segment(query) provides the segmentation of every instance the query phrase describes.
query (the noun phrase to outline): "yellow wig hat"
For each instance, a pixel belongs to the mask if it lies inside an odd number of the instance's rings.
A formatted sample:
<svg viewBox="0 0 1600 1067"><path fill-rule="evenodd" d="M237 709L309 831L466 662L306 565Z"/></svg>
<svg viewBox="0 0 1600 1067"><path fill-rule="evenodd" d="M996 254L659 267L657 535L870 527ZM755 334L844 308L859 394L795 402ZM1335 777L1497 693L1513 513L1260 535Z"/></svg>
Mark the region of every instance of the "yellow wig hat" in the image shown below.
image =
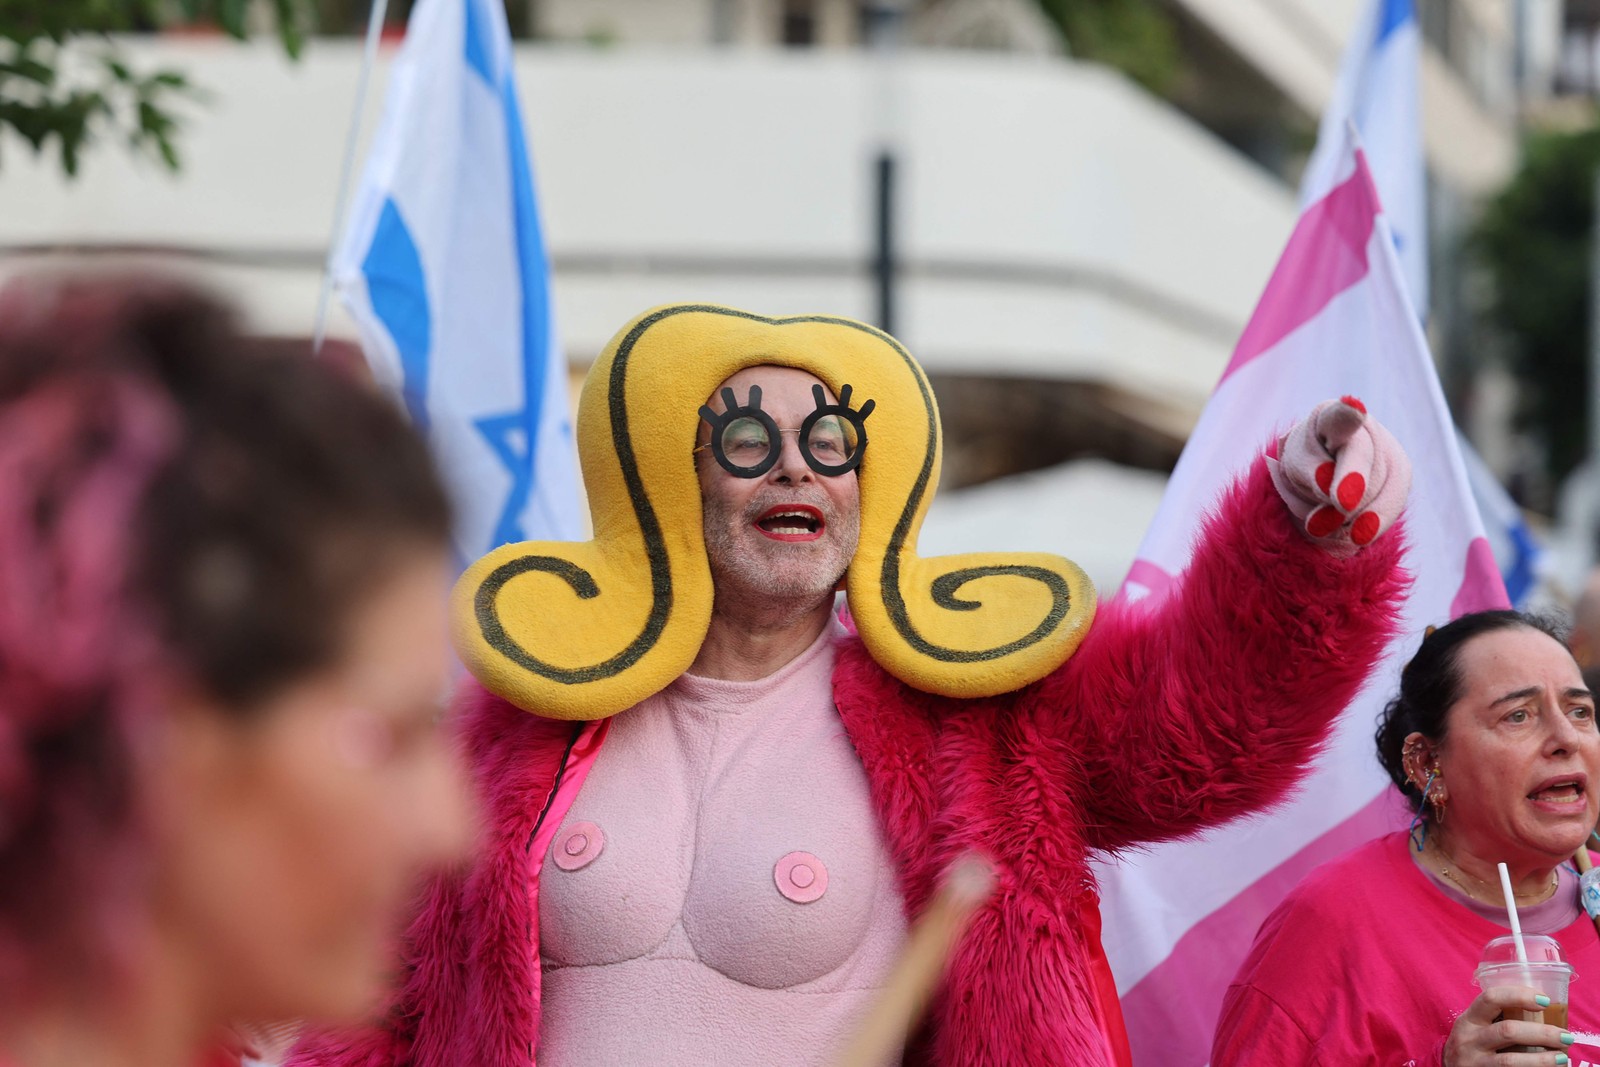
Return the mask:
<svg viewBox="0 0 1600 1067"><path fill-rule="evenodd" d="M1076 564L1045 554L985 553L923 559L914 553L918 532L940 473L941 432L935 401L922 369L896 340L870 326L838 317L808 316L775 319L711 305L671 305L647 311L619 331L585 380L577 421L579 451L596 532L588 543L527 542L502 546L472 564L455 587L452 609L456 645L468 667L487 688L531 712L558 719L599 719L622 711L670 684L693 663L709 627L714 591L703 538L699 484L693 454L702 404L733 373L757 365L785 365L810 372L839 395L848 383L858 406L874 400L869 442L858 471L861 507L860 544L846 576L850 608L870 655L889 672L919 690L958 697L988 696L1018 688L1058 668L1079 645L1095 612L1094 588Z"/></svg>

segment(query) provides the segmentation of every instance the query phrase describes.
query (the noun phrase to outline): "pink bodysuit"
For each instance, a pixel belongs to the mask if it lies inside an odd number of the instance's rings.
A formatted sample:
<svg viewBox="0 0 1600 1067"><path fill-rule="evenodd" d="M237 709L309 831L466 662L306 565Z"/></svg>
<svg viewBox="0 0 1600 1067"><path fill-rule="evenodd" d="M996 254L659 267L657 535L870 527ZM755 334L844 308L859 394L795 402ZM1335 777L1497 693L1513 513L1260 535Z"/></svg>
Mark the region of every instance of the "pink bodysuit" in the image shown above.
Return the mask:
<svg viewBox="0 0 1600 1067"><path fill-rule="evenodd" d="M555 836L544 864L539 895L543 1010L538 1051L539 1067L618 1065L817 1065L829 1063L876 997L906 937L902 900L862 768L833 703L831 682L840 627L835 622L811 647L777 673L758 682L730 682L685 675L660 693L616 717L602 751Z"/></svg>

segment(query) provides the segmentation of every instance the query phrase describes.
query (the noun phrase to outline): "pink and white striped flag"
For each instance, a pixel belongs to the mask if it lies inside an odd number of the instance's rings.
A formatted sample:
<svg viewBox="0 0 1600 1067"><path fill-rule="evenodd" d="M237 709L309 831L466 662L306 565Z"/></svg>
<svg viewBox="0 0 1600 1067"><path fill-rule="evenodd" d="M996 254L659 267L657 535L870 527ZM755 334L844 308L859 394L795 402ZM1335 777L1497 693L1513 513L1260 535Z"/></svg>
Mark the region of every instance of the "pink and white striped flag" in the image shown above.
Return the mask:
<svg viewBox="0 0 1600 1067"><path fill-rule="evenodd" d="M1398 684L1399 668L1418 646L1423 627L1472 610L1506 605L1505 592L1469 490L1455 434L1427 345L1403 286L1400 263L1363 155L1349 135L1331 192L1307 207L1182 456L1119 596L1159 598L1187 565L1199 518L1229 479L1258 458L1263 446L1322 400L1347 394L1359 397L1406 449L1415 471L1406 518L1408 568L1415 577L1400 636L1357 700L1340 719L1335 737L1299 794L1270 815L1232 823L1195 840L1160 847L1101 865L1105 948L1116 975L1136 1063L1179 1067L1205 1064L1224 991L1247 953L1261 920L1311 868L1378 834L1404 825L1406 816L1373 752L1375 718Z"/></svg>

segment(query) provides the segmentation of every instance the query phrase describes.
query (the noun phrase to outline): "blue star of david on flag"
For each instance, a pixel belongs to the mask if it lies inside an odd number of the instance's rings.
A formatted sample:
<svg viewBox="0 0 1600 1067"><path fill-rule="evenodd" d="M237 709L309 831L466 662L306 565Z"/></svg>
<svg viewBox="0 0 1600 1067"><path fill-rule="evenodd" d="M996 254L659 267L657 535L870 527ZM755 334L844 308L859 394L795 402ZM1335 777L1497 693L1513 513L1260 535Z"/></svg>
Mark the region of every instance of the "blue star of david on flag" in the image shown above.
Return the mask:
<svg viewBox="0 0 1600 1067"><path fill-rule="evenodd" d="M333 267L339 293L359 325L375 375L401 397L419 430L426 433L458 509L455 549L466 563L503 543L526 540L576 540L583 535L583 515L566 389L566 369L554 328L548 264L513 74L511 46L503 9L493 0L420 0L411 15L404 44L395 60L385 109Z"/></svg>

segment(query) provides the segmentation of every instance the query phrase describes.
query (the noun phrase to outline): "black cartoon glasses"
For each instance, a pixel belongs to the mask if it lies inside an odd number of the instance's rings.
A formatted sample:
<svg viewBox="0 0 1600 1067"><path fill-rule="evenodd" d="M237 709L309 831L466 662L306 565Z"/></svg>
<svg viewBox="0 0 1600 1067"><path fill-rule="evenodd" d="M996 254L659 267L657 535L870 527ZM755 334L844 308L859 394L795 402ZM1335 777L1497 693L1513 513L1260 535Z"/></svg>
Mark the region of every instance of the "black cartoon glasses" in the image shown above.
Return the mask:
<svg viewBox="0 0 1600 1067"><path fill-rule="evenodd" d="M781 452L781 434L797 433L801 453L808 466L819 475L833 477L858 468L867 443L864 422L876 406L870 398L857 411L849 408L852 386L841 385L838 403L828 404L822 385L813 385L812 392L816 406L797 429L779 428L769 414L761 409L761 388L752 384L747 404L739 405L732 389L726 387L720 392L726 409L721 414L702 404L699 414L711 429L710 443L696 447L695 452L709 448L719 464L733 476L747 478L761 477L775 465Z"/></svg>

